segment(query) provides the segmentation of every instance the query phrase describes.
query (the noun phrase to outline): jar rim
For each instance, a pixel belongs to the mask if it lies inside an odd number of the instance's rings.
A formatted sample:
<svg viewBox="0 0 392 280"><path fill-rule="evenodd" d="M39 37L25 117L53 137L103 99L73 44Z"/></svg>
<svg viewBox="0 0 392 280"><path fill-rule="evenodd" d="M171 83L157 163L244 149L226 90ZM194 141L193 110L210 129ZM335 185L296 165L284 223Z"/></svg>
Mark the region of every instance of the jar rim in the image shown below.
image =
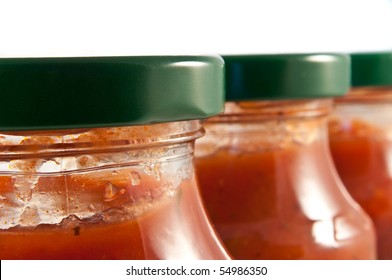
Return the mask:
<svg viewBox="0 0 392 280"><path fill-rule="evenodd" d="M208 123L227 123L254 122L254 123L274 120L297 119L303 119L327 116L331 111L332 107L332 99L312 99L310 100L299 100L261 101L248 101L226 102L225 107L225 111L221 114L208 119Z"/></svg>
<svg viewBox="0 0 392 280"><path fill-rule="evenodd" d="M334 99L334 103L339 104L337 105L344 104L388 104L392 103L392 85L390 86L363 86L353 87L345 96Z"/></svg>
<svg viewBox="0 0 392 280"><path fill-rule="evenodd" d="M113 127L84 129L64 130L22 131L12 131L5 134L0 134L0 157L41 157L45 155L58 155L87 153L99 153L103 151L118 151L137 150L163 146L168 146L186 142L192 141L204 135L204 130L199 120L193 120L189 121L184 121L142 126Z"/></svg>

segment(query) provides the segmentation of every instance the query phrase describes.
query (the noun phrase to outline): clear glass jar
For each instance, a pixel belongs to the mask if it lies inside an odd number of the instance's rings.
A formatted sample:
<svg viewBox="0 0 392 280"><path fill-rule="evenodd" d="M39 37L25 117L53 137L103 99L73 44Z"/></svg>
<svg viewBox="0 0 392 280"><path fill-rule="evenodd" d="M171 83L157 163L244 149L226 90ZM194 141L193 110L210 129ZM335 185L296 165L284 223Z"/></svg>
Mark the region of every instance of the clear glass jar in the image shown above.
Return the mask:
<svg viewBox="0 0 392 280"><path fill-rule="evenodd" d="M192 159L195 139L202 135L200 121L184 121L154 125L88 129L6 133L0 135L0 243L0 259L223 259L227 257L208 222L201 204L195 179Z"/></svg>
<svg viewBox="0 0 392 280"><path fill-rule="evenodd" d="M207 211L218 233L234 258L243 259L374 259L376 255L374 229L371 221L361 208L351 198L336 174L330 155L327 137L327 118L332 104L329 99L318 100L255 102L227 102L224 114L209 119L205 124L206 136L196 142L196 169Z"/></svg>
<svg viewBox="0 0 392 280"><path fill-rule="evenodd" d="M339 174L349 192L370 216L374 222L377 234L378 259L392 259L392 159L391 155L392 147L392 87L357 87L352 89L346 97L336 99L335 108L329 123L329 139L332 155Z"/></svg>
<svg viewBox="0 0 392 280"><path fill-rule="evenodd" d="M194 173L193 158L194 141L204 133L200 121L223 111L223 59L218 56L127 56L122 57L26 58L0 58L0 98L5 105L0 114L0 259L228 259L227 255L208 221L200 199Z"/></svg>

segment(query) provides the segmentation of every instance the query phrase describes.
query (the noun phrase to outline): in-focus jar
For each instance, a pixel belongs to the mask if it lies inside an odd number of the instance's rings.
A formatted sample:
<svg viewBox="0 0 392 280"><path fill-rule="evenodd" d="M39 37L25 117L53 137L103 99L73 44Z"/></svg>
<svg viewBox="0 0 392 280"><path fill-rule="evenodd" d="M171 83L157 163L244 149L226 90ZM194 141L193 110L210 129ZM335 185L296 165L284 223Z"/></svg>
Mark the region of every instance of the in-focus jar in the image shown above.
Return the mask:
<svg viewBox="0 0 392 280"><path fill-rule="evenodd" d="M195 178L193 163L194 140L204 134L200 120L218 113L223 109L223 59L213 56L165 56L159 57L128 57L0 59L0 96L9 107L0 114L0 259L228 259L227 255L207 219L201 203Z"/></svg>
<svg viewBox="0 0 392 280"><path fill-rule="evenodd" d="M331 96L344 95L349 85L349 58L344 55L324 54L294 55L281 55L228 56L224 57L226 65L226 102L224 114L209 119L205 124L206 136L196 141L196 168L203 198L212 222L230 253L237 259L374 259L376 254L374 230L371 221L361 208L352 200L336 174L330 155L327 137L327 120L331 107Z"/></svg>
<svg viewBox="0 0 392 280"><path fill-rule="evenodd" d="M335 99L335 107L329 123L329 132L331 152L339 174L348 190L352 196L372 218L377 232L378 259L392 259L392 160L391 156L392 144L392 53L388 52L379 53L362 53L352 54L352 88L346 97Z"/></svg>

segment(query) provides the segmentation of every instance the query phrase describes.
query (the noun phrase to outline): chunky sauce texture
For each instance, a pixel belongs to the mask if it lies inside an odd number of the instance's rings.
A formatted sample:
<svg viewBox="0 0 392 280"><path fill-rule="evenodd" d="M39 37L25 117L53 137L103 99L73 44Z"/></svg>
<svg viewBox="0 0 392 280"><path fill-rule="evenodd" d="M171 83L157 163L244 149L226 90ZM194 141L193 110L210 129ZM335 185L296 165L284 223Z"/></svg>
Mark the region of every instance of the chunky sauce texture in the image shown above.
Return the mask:
<svg viewBox="0 0 392 280"><path fill-rule="evenodd" d="M69 176L66 180L62 179L46 178L41 180L40 184L54 186L60 190L66 181L69 191L79 192L80 196L87 195L87 188L89 198L84 198L92 213L97 212L90 217L81 219L77 214L69 215L57 224L40 224L36 226L17 226L6 229L0 230L0 259L223 259L227 258L210 226L206 222L205 214L199 206L198 194L195 188L195 182L191 180L183 183L176 191L165 197L158 190L155 195L150 185L138 185L139 189L145 189L137 199L141 202L136 206L107 207L107 211L99 212L96 208L100 208L100 203L93 202L107 198L105 204L109 205L127 195L129 186L123 185L119 182L112 182L108 190L107 182L91 180L83 183L86 178L78 178L78 176ZM37 214L30 208L30 214L21 215L21 219L29 219L33 222ZM9 178L1 177L2 191L9 186ZM154 183L142 177L141 182ZM116 190L112 189L115 184ZM80 191L81 185L84 190Z"/></svg>
<svg viewBox="0 0 392 280"><path fill-rule="evenodd" d="M0 160L0 259L196 259L228 259L227 255L208 221L201 202L195 178L192 159L193 137L198 137L199 123L194 121L135 127L101 128L87 130L23 132L0 136L0 147L4 150ZM165 135L173 142L169 145L160 139ZM180 138L181 133L187 133L187 142Z"/></svg>

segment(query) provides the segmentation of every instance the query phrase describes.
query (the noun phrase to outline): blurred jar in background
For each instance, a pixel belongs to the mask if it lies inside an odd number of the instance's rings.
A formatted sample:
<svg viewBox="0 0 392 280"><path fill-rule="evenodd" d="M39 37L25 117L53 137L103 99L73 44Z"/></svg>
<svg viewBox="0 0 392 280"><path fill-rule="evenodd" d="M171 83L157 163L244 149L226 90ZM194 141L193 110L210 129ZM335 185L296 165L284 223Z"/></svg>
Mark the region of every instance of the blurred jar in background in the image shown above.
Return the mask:
<svg viewBox="0 0 392 280"><path fill-rule="evenodd" d="M294 54L290 55L260 55L224 56L226 71L226 104L224 114L209 119L205 124L206 136L196 142L196 167L204 201L212 222L229 251L236 259L374 259L376 254L374 229L370 219L348 194L337 175L331 160L327 137L327 121L331 108L331 97L342 96L349 89L349 56L336 54Z"/></svg>
<svg viewBox="0 0 392 280"><path fill-rule="evenodd" d="M339 174L351 195L364 209L372 218L377 231L378 259L392 259L392 52L380 52L378 53L362 53L352 54L352 88L348 95L343 98L336 98L335 109L329 124L330 144L332 155Z"/></svg>
<svg viewBox="0 0 392 280"><path fill-rule="evenodd" d="M216 56L147 57L123 57L0 59L0 94L3 106L0 117L0 259L228 259L227 255L220 244L207 219L200 199L193 169L194 140L204 134L199 119L209 117L223 111L223 60Z"/></svg>

